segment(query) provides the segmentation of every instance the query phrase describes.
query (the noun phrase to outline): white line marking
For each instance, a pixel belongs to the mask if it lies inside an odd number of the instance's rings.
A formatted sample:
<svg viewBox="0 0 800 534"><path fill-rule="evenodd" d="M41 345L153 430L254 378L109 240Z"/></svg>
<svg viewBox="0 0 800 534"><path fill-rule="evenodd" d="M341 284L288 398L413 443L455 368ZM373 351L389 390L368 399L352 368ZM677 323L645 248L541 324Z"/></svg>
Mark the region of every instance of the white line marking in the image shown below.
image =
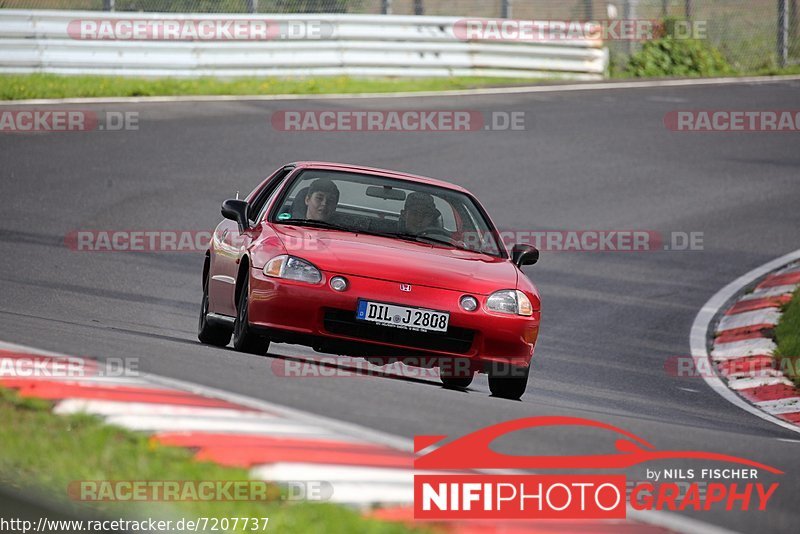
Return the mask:
<svg viewBox="0 0 800 534"><path fill-rule="evenodd" d="M794 396L796 397L791 397L767 401L763 401L755 403L760 408L774 415L800 412L800 397Z"/></svg>
<svg viewBox="0 0 800 534"><path fill-rule="evenodd" d="M780 310L776 307L772 308L767 308L740 313L734 315L724 316L721 320L717 328L717 332L722 332L733 329L764 324L775 325L779 322L781 315Z"/></svg>
<svg viewBox="0 0 800 534"><path fill-rule="evenodd" d="M725 343L715 343L711 355L714 361L733 359L757 355L772 355L776 347L775 343L769 338L755 338L740 341Z"/></svg>
<svg viewBox="0 0 800 534"><path fill-rule="evenodd" d="M357 93L306 95L290 94L268 95L213 95L134 97L65 98L61 99L36 99L9 101L0 101L0 106L35 105L131 103L136 104L186 102L222 102L353 99L420 98L489 95L506 95L559 92L671 87L707 86L739 84L760 84L800 80L800 75L785 75L783 76L758 76L697 79L583 83L470 89L459 90L381 93Z"/></svg>
<svg viewBox="0 0 800 534"><path fill-rule="evenodd" d="M776 286L768 288L756 289L751 293L742 297L742 301L776 296L789 295L793 293L797 287L797 285L784 285L780 286Z"/></svg>
<svg viewBox="0 0 800 534"><path fill-rule="evenodd" d="M778 377L762 376L750 377L733 379L728 382L728 385L731 389L738 390L777 385L786 385L791 386L793 383L783 376Z"/></svg>
<svg viewBox="0 0 800 534"><path fill-rule="evenodd" d="M212 408L180 405L111 401L74 398L62 400L54 409L54 413L61 414L88 413L105 416L120 415L145 415L181 417L185 416L198 417L214 417L219 418L223 417L243 419L275 419L275 417L260 411L245 411L222 408Z"/></svg>
<svg viewBox="0 0 800 534"><path fill-rule="evenodd" d="M337 481L364 482L372 481L385 483L413 485L413 477L415 473L412 469L371 467L344 465L308 463L278 462L273 464L265 464L253 467L250 471L250 475L257 480L288 481L309 481L324 480L332 483Z"/></svg>
<svg viewBox="0 0 800 534"><path fill-rule="evenodd" d="M356 483L350 482L336 482L331 484L334 492L328 502L366 507L373 504L378 504L382 506L390 505L408 505L413 504L413 486L386 484L379 482Z"/></svg>
<svg viewBox="0 0 800 534"><path fill-rule="evenodd" d="M267 420L255 420L251 418L222 418L182 416L178 418L170 415L162 416L134 415L112 415L105 418L108 423L134 430L149 431L190 431L216 433L259 434L274 436L281 435L302 436L326 434L324 430L320 428L271 418Z"/></svg>
<svg viewBox="0 0 800 534"><path fill-rule="evenodd" d="M764 377L783 377L784 375L780 370L769 368L755 370L751 369L743 371L725 374L726 373L720 373L728 378L728 380L747 378Z"/></svg>
<svg viewBox="0 0 800 534"><path fill-rule="evenodd" d="M55 382L72 385L82 385L88 387L118 387L145 388L157 390L161 390L165 388L156 384L153 384L137 378L92 376L77 377L59 376L48 376L44 375L34 376L24 376L24 373L16 374L0 374L0 378L11 379L26 380L31 382L44 381ZM4 360L0 360L0 366L2 366Z"/></svg>
<svg viewBox="0 0 800 534"><path fill-rule="evenodd" d="M690 342L692 357L708 358L707 343L707 337L712 322L723 306L731 300L735 295L760 278L783 265L800 259L800 250L796 250L752 270L733 281L721 289L709 299L699 311L695 319L690 332ZM703 372L702 376L708 386L734 405L758 417L796 433L800 433L800 427L777 418L760 410L747 402L726 386L719 376Z"/></svg>

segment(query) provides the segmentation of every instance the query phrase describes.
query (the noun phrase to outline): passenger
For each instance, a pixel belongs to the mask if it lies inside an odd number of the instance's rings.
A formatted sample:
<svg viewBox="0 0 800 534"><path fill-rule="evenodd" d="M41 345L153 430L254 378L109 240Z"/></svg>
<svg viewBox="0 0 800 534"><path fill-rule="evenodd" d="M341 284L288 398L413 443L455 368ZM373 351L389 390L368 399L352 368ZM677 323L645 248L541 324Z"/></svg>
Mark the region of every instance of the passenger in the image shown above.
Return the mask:
<svg viewBox="0 0 800 534"><path fill-rule="evenodd" d="M326 221L330 222L335 213L339 199L339 191L334 182L326 178L321 178L314 181L309 187L305 197L306 213L306 218L313 220Z"/></svg>

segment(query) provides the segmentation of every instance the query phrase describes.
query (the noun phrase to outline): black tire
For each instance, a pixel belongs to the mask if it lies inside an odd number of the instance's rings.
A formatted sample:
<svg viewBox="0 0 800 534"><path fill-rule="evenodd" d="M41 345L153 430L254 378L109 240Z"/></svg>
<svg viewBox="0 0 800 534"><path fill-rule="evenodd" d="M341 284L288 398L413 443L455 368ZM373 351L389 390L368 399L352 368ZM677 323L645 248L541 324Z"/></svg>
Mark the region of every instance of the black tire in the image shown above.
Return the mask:
<svg viewBox="0 0 800 534"><path fill-rule="evenodd" d="M232 333L230 328L226 328L223 326L209 324L207 318L209 302L208 289L208 276L203 282L203 294L198 324L198 338L202 343L222 347L227 346L230 341Z"/></svg>
<svg viewBox="0 0 800 534"><path fill-rule="evenodd" d="M440 380L446 388L465 389L472 383L475 373L471 363L467 360L463 359L457 359L455 360L449 360L440 362Z"/></svg>
<svg viewBox="0 0 800 534"><path fill-rule="evenodd" d="M443 384L446 388L461 389L465 389L471 384L473 380L474 374L467 377L453 377L444 375L440 375L440 379Z"/></svg>
<svg viewBox="0 0 800 534"><path fill-rule="evenodd" d="M489 387L493 396L506 399L515 400L519 400L525 392L527 386L530 369L530 367L520 367L504 365L505 366L491 366L488 377Z"/></svg>
<svg viewBox="0 0 800 534"><path fill-rule="evenodd" d="M233 336L233 343L234 347L237 351L260 355L264 355L267 353L270 343L268 339L254 332L248 321L249 307L249 282L247 273L242 274L246 277L242 284L240 290L237 307L237 316L234 323Z"/></svg>

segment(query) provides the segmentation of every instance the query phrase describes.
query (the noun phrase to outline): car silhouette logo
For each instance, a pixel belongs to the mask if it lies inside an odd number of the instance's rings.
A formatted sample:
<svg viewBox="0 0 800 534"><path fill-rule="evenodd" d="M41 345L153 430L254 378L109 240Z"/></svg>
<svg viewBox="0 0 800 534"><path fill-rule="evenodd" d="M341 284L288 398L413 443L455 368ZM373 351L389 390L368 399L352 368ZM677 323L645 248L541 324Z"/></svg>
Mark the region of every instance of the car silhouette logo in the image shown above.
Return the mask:
<svg viewBox="0 0 800 534"><path fill-rule="evenodd" d="M414 469L451 470L480 469L622 469L650 461L670 459L695 459L727 462L759 468L775 474L784 473L773 467L743 458L722 454L700 451L659 451L652 445L638 436L612 425L584 418L555 416L542 416L517 419L487 427L453 440L423 455L415 457ZM566 456L527 456L503 454L492 450L490 446L494 440L509 433L524 429L554 426L573 426L592 427L607 430L620 435L615 444L617 451L609 454ZM447 436L438 435L434 436L415 436L414 447L416 454L445 440Z"/></svg>

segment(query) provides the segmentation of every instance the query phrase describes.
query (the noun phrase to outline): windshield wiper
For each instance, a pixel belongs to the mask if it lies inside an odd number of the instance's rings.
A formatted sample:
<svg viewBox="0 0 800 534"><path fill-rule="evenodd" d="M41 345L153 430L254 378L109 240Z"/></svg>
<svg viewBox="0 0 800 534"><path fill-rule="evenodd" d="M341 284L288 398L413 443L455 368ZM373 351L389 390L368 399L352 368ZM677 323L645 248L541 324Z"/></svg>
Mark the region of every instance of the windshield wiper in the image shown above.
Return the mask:
<svg viewBox="0 0 800 534"><path fill-rule="evenodd" d="M276 222L287 224L294 224L302 226L316 227L352 232L352 229L333 223L326 221L303 218L293 218L277 221Z"/></svg>
<svg viewBox="0 0 800 534"><path fill-rule="evenodd" d="M451 241L444 239L440 239L432 236L407 233L389 233L385 234L381 234L387 237L392 237L404 240L432 244L443 245L461 250L474 251L466 247L459 246Z"/></svg>

